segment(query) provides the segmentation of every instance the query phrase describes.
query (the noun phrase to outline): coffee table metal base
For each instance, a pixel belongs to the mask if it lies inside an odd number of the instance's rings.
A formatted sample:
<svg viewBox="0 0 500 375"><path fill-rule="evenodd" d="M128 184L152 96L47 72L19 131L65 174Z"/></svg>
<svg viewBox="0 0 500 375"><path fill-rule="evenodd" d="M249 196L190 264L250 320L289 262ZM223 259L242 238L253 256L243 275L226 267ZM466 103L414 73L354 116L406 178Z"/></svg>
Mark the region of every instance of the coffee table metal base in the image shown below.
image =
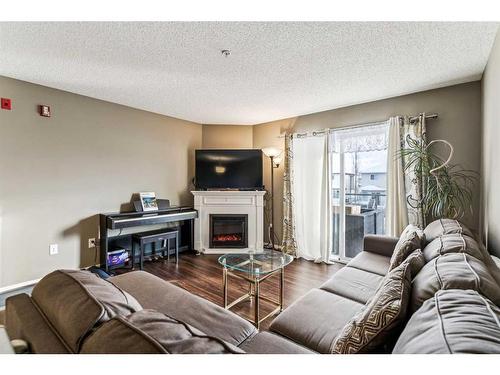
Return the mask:
<svg viewBox="0 0 500 375"><path fill-rule="evenodd" d="M260 327L260 323L283 310L284 294L284 266L278 269L261 277L258 275L253 275L251 278L239 272L237 273L225 267L223 269L223 290L224 308L228 310L242 302L254 298L254 320L246 319L255 325L258 330ZM228 282L229 276L237 278L249 282L249 291L232 302L228 304ZM260 284L267 279L276 274L280 274L279 289L279 298L277 301L271 298L262 295L260 291ZM277 306L275 309L265 316L261 318L260 315L260 299L273 303Z"/></svg>

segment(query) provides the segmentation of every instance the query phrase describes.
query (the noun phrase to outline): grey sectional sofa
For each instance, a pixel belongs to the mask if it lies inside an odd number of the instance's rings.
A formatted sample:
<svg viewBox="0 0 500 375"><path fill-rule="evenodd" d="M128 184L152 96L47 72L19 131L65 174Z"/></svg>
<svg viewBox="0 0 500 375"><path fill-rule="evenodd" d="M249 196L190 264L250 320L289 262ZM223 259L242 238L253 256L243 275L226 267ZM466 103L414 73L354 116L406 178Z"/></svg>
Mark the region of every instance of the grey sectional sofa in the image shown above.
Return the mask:
<svg viewBox="0 0 500 375"><path fill-rule="evenodd" d="M7 299L6 324L10 338L25 339L34 353L134 353L138 352L179 353L282 353L297 354L330 353L332 343L344 326L374 294L388 270L391 256L398 239L393 237L368 235L364 240L364 250L318 289L313 289L278 315L272 323L269 331L259 332L247 321L218 306L145 272L132 272L111 278L109 283L77 273L57 271L43 279L35 288L31 297L23 294ZM426 241L421 246L427 263L414 279L407 321L377 352L391 353L500 353L500 271L488 253L478 245L468 230L456 221L444 219L433 223L425 229ZM162 321L148 308L168 317L168 321Z"/></svg>

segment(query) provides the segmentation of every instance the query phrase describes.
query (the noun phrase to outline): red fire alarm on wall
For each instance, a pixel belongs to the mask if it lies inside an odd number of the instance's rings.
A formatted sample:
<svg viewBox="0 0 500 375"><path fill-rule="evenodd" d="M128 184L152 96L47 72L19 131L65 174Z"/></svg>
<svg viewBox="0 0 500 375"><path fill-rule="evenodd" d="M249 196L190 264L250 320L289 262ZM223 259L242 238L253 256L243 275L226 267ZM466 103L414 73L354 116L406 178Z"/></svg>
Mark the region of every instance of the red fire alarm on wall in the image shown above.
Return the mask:
<svg viewBox="0 0 500 375"><path fill-rule="evenodd" d="M51 116L50 107L46 105L41 105L40 104L39 109L40 116L46 117L50 117Z"/></svg>
<svg viewBox="0 0 500 375"><path fill-rule="evenodd" d="M11 99L7 98L2 98L0 99L1 103L1 109L10 110L11 110Z"/></svg>

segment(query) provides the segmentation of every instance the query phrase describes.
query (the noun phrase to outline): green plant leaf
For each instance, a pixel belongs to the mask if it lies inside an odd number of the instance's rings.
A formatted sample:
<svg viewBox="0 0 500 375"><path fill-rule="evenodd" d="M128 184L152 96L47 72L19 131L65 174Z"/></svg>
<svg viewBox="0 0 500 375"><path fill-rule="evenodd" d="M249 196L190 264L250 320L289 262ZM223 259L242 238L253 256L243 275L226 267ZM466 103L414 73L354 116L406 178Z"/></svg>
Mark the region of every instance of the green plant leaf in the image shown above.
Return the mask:
<svg viewBox="0 0 500 375"><path fill-rule="evenodd" d="M449 218L458 219L467 214L473 213L472 201L473 197L473 190L478 178L477 172L465 169L458 165L448 165L431 174L431 170L443 164L444 160L437 154L427 147L427 142L423 139L415 139L408 135L405 140L405 146L395 156L403 160L405 173L411 173L416 177L414 182L421 195L421 200L414 197L407 198L408 204L413 208L422 210L424 217L430 220L441 218Z"/></svg>

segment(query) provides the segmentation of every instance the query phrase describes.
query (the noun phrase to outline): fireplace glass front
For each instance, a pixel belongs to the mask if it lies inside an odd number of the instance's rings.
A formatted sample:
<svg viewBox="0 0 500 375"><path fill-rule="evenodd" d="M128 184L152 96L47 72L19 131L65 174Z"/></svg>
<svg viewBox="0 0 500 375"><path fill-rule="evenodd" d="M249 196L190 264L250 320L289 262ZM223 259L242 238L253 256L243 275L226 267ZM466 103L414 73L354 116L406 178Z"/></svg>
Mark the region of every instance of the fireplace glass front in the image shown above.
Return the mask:
<svg viewBox="0 0 500 375"><path fill-rule="evenodd" d="M248 247L248 215L236 214L210 214L210 248L244 248Z"/></svg>

